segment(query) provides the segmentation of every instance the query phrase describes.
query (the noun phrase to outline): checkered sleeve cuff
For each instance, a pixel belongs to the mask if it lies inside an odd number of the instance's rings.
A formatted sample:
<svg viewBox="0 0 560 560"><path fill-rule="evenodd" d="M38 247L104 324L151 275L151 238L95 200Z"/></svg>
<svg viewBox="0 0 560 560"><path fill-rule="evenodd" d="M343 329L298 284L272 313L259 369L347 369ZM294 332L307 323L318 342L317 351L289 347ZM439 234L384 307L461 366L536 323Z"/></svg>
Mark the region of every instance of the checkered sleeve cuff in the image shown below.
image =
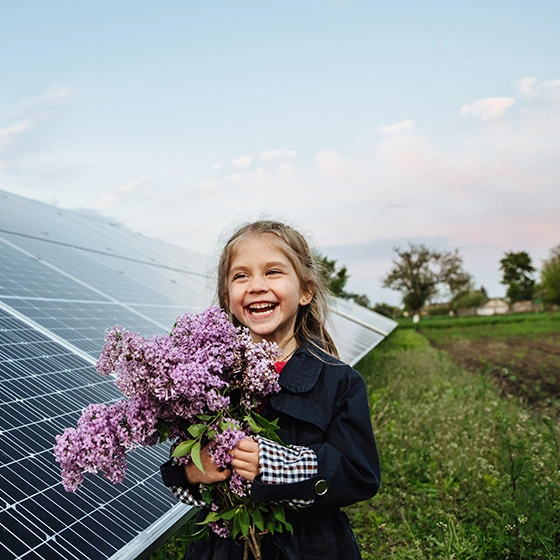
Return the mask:
<svg viewBox="0 0 560 560"><path fill-rule="evenodd" d="M259 446L259 465L262 484L289 484L302 482L315 476L318 472L318 461L315 452L307 447L290 445L285 446L256 435ZM289 499L281 502L293 508L299 509L310 506L315 500Z"/></svg>
<svg viewBox="0 0 560 560"><path fill-rule="evenodd" d="M175 486L171 488L173 493L178 499L180 501L186 504L191 505L197 507L202 507L206 506L205 502L196 498L191 491L187 488Z"/></svg>

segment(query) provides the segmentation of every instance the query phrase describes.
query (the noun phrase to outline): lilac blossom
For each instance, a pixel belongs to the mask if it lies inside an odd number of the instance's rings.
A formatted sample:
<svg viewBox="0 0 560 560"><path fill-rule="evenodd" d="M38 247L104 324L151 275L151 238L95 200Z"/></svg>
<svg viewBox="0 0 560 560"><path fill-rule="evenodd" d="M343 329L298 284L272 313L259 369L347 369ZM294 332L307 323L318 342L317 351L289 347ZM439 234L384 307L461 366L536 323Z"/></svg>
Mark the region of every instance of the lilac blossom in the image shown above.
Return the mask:
<svg viewBox="0 0 560 560"><path fill-rule="evenodd" d="M83 412L75 428L69 428L56 437L55 456L60 465L63 484L66 490L75 491L83 481L85 474L100 472L113 483L121 482L127 473L126 454L138 446L152 446L163 440L190 440L189 427L203 424L206 440L200 443L212 442L209 451L215 463L225 468L230 466L230 450L252 432L245 421L246 411L256 408L269 395L280 390L274 363L279 354L278 345L266 342L254 343L247 329L235 327L220 308L212 307L197 315L186 314L179 317L168 335L145 338L118 325L105 332L105 343L95 369L102 375L114 375L116 385L125 398L108 405L91 404ZM247 496L249 484L234 472L228 482L230 492L238 496ZM212 529L224 535L229 530L223 523ZM177 459L184 464L188 455Z"/></svg>

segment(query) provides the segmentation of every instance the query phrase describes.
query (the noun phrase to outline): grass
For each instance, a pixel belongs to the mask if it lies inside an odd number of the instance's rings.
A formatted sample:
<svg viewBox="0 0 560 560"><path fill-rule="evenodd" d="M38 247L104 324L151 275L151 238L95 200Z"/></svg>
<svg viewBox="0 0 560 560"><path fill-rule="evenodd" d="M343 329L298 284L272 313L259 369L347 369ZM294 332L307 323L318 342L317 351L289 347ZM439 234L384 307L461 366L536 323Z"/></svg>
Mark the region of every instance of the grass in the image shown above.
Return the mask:
<svg viewBox="0 0 560 560"><path fill-rule="evenodd" d="M398 319L399 330L411 328L422 332L429 331L432 335L439 330L460 333L460 336L479 336L491 336L495 333L502 335L538 336L540 334L560 331L560 311L551 312L499 315L488 317L477 316L457 318L445 316L425 317L415 325L410 318Z"/></svg>
<svg viewBox="0 0 560 560"><path fill-rule="evenodd" d="M381 559L509 559L560 558L560 431L557 419L534 417L514 399L501 399L489 376L468 372L457 364L447 352L433 348L422 334L412 329L399 329L357 365L368 381L373 422L383 464L383 482L381 491L374 499L346 509L366 560Z"/></svg>

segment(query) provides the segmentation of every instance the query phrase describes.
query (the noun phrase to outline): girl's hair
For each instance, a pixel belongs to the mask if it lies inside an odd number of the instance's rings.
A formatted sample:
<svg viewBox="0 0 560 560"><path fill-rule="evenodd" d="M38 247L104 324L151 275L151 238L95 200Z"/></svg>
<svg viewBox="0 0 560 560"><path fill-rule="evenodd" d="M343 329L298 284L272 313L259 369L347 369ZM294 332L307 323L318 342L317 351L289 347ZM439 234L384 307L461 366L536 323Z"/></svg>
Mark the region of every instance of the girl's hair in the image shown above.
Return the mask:
<svg viewBox="0 0 560 560"><path fill-rule="evenodd" d="M308 305L300 306L296 320L294 334L297 344L310 343L337 357L338 353L335 343L325 327L328 314L328 308L327 297L329 293L325 280L325 276L321 271L321 266L313 256L305 237L293 228L281 222L269 220L260 220L240 227L231 237L224 247L219 261L217 275L217 294L220 307L229 313L227 302L227 278L231 264L240 241L249 237L272 233L280 242L280 247L285 253L294 268L302 290L312 293L311 301ZM238 325L240 324L234 317L233 322Z"/></svg>

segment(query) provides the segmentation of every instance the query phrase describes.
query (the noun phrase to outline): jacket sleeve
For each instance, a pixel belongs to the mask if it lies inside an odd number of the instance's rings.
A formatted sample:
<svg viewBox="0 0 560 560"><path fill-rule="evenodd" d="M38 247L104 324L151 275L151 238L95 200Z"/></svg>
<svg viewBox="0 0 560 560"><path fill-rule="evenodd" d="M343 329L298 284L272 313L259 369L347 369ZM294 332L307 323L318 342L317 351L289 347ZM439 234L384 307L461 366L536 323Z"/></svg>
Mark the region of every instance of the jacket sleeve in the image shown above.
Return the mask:
<svg viewBox="0 0 560 560"><path fill-rule="evenodd" d="M323 380L318 382L311 395L289 395L289 411L293 417L298 443L307 446L315 452L318 462L317 475L297 484L281 484L268 487L258 483L253 486L253 499L260 501L273 501L271 497L287 499L296 495L300 499L314 499L313 507L343 507L372 497L379 489L381 477L379 459L371 422L365 382L359 373L348 366L329 366ZM327 378L332 373L336 380Z"/></svg>
<svg viewBox="0 0 560 560"><path fill-rule="evenodd" d="M378 453L372 426L365 382L358 372L352 369L346 383L341 386L332 420L327 428L324 442L309 446L316 452L319 466L319 474L327 479L329 486L328 491L317 499L315 505L323 507L337 506L342 507L371 498L378 492L381 480L381 473Z"/></svg>
<svg viewBox="0 0 560 560"><path fill-rule="evenodd" d="M317 458L314 451L307 447L290 445L284 446L260 436L255 436L259 446L259 462L260 474L257 480L257 484L261 482L266 485L274 485L291 484L303 482L317 475ZM302 509L310 506L315 498L315 494L308 499L298 499L293 497L277 500L272 503L284 504L294 509Z"/></svg>

